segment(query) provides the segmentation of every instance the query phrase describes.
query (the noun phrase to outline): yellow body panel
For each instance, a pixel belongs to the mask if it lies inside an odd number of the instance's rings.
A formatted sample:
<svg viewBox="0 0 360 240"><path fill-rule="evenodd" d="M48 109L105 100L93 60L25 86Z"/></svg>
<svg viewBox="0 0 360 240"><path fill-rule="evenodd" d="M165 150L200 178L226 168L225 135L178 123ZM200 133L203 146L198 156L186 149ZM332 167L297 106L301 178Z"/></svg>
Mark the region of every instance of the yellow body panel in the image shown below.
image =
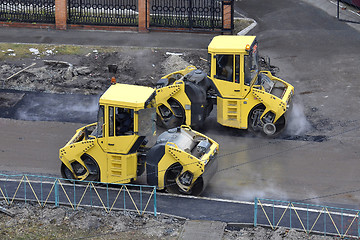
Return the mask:
<svg viewBox="0 0 360 240"><path fill-rule="evenodd" d="M109 153L108 155L107 153L107 159L108 165L107 178L105 182L116 183L128 183L132 180L136 180L137 174L136 176L137 170L137 153L125 155L119 154L113 154ZM104 179L105 181L105 176Z"/></svg>
<svg viewBox="0 0 360 240"><path fill-rule="evenodd" d="M87 167L81 158L82 155L87 152L95 146L96 142L97 141L91 140L85 140L87 141L82 141L74 143L68 144L64 147L60 149L59 153L59 157L60 159L66 166L69 169L74 173L72 170L71 163L77 161L85 168ZM86 174L78 178L78 180L84 180L88 175L88 171Z"/></svg>
<svg viewBox="0 0 360 240"><path fill-rule="evenodd" d="M157 113L160 117L159 109L158 106L165 105L168 109L172 109L171 108L167 101L171 96L178 101L182 105L185 112L185 124L191 126L191 102L187 96L185 92L185 85L183 81L182 82L182 77L188 73L196 69L196 67L191 65L184 69L174 72L173 72L161 78L165 79L169 79L169 85L156 90L156 95L155 97L157 105Z"/></svg>
<svg viewBox="0 0 360 240"><path fill-rule="evenodd" d="M219 144L210 138L196 131L192 130L188 127L182 125L182 128L186 128L192 131L198 135L203 137L207 139L211 144L209 151L205 154L199 159L186 152L179 149L174 143L168 142L165 147L165 153L158 166L158 189L164 189L165 174L167 169L174 163L179 162L183 167L181 174L189 170L193 175L193 179L190 188L200 176L204 173L206 164L210 161L215 154L218 153L219 148Z"/></svg>
<svg viewBox="0 0 360 240"><path fill-rule="evenodd" d="M218 53L231 54L238 54L242 53L245 54L246 52L246 45L251 45L254 41L256 37L254 36L238 36L226 35L222 35L220 36L215 36L212 40L208 47L208 51L209 53L213 53L220 54Z"/></svg>
<svg viewBox="0 0 360 240"><path fill-rule="evenodd" d="M96 138L89 140L84 140L79 142L73 143L71 141L62 148L60 150L60 160L66 165L68 169L72 170L71 163L77 161L86 168L86 166L81 158L82 155L85 154L96 160L100 170L100 182L117 183L128 183L132 180L136 180L137 161L137 157L136 153L132 154L120 154L115 151L107 151L103 149L105 138ZM88 175L88 170L86 174L78 178L78 180L84 180ZM75 136L84 129L82 128L77 130L77 134L73 135Z"/></svg>
<svg viewBox="0 0 360 240"><path fill-rule="evenodd" d="M100 104L110 104L123 107L132 108L136 109L136 110L144 108L144 103L151 95L154 91L154 88L134 85L121 84L117 83L109 87L105 93L101 97L99 101Z"/></svg>
<svg viewBox="0 0 360 240"><path fill-rule="evenodd" d="M185 85L183 81L179 80L172 85L167 86L156 90L156 103L160 103L157 105L160 106L161 104L165 105L168 109L172 109L171 108L167 101L170 97L172 97L178 101L182 106L191 105L191 103L185 92ZM185 108L184 106L185 114L185 124L190 126L191 122L191 109L189 108ZM159 110L159 108L157 108L157 114L160 115Z"/></svg>

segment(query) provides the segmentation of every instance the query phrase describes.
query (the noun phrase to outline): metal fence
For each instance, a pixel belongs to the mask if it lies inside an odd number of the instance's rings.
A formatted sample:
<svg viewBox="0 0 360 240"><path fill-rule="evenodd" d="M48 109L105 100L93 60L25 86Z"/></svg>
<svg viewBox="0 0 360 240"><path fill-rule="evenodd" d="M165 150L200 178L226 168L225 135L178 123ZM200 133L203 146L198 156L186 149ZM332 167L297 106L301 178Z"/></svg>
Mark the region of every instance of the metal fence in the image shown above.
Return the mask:
<svg viewBox="0 0 360 240"><path fill-rule="evenodd" d="M233 1L213 0L150 0L150 18L149 22L150 28L154 27L185 28L191 30L213 30L217 29L226 30L223 25L224 7L230 5L232 12L233 10ZM233 15L232 13L231 19L233 19Z"/></svg>
<svg viewBox="0 0 360 240"><path fill-rule="evenodd" d="M360 238L360 223L359 219L360 215L360 211L358 210L349 209L325 206L302 203L276 200L255 198L254 213L254 226L260 224L269 226L274 230L279 227L285 227L291 229L295 229L303 231L308 234L313 233L320 233L324 235L330 235L342 238Z"/></svg>
<svg viewBox="0 0 360 240"><path fill-rule="evenodd" d="M360 24L360 0L337 0L337 17L339 20L348 22Z"/></svg>
<svg viewBox="0 0 360 240"><path fill-rule="evenodd" d="M93 182L75 182L68 184L66 179L29 175L10 175L0 174L0 199L5 200L6 204L11 205L17 200L28 202L34 202L38 203L40 207L51 204L56 206L63 205L69 205L74 211L81 207L101 207L108 213L114 210L128 210L137 212L140 216L146 212L157 215L156 198L156 187L143 185L121 184L112 184Z"/></svg>
<svg viewBox="0 0 360 240"><path fill-rule="evenodd" d="M101 25L110 26L138 26L138 0L68 0L68 18L67 22L70 24Z"/></svg>
<svg viewBox="0 0 360 240"><path fill-rule="evenodd" d="M15 22L40 23L51 23L51 24L55 23L55 0L35 0L37 1L31 0L0 0L0 21Z"/></svg>

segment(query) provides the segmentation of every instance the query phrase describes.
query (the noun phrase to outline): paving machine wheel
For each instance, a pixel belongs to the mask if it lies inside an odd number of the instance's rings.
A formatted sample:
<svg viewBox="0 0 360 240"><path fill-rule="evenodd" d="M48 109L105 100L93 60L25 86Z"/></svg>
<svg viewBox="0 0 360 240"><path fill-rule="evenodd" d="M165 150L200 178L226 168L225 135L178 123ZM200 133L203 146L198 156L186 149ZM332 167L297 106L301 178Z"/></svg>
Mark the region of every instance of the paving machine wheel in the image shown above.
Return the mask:
<svg viewBox="0 0 360 240"><path fill-rule="evenodd" d="M248 129L252 132L260 132L263 128L263 124L260 118L264 111L264 107L255 107L257 108L253 109L249 115L249 127Z"/></svg>
<svg viewBox="0 0 360 240"><path fill-rule="evenodd" d="M269 137L275 137L281 133L284 129L286 125L286 123L285 116L283 115L279 118L275 124L273 123L274 117L269 111L261 120L260 118L266 109L262 106L258 107L254 108L251 112L249 116L249 127L248 129L252 132L261 133Z"/></svg>
<svg viewBox="0 0 360 240"><path fill-rule="evenodd" d="M185 182L190 181L192 180L186 177L186 171L181 177L180 175L183 168L180 163L176 163L174 164L168 168L165 174L165 186L168 192L176 194L181 194L196 195L194 196L200 195L204 188L202 177L199 177L194 184L190 191L186 192L182 190L179 184L183 183L184 184L188 184Z"/></svg>
<svg viewBox="0 0 360 240"><path fill-rule="evenodd" d="M74 176L70 170L71 169L68 169L66 165L63 163L61 163L61 174L64 179L68 179L70 182L70 179L75 179Z"/></svg>
<svg viewBox="0 0 360 240"><path fill-rule="evenodd" d="M77 161L71 163L71 165L75 174L80 178L86 174L88 174L84 180L87 181L99 181L100 179L100 171L98 166L96 162L91 157L87 155L83 155L82 159L85 164L87 168L87 169ZM67 179L71 182L72 179L77 179L68 167L63 163L61 165L61 174L63 178Z"/></svg>
<svg viewBox="0 0 360 240"><path fill-rule="evenodd" d="M179 102L173 98L169 98L168 102L170 106L170 110L167 106L164 105L158 106L161 116L157 116L157 123L168 129L176 127L182 125L185 121L185 112L183 108Z"/></svg>

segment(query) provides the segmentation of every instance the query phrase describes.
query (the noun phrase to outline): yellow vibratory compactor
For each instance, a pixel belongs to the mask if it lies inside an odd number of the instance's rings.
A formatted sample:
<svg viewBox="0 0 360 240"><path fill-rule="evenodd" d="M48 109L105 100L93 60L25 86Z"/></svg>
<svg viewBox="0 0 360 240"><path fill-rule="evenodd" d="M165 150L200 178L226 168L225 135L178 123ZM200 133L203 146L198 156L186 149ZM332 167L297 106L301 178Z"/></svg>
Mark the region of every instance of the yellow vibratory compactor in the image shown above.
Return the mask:
<svg viewBox="0 0 360 240"><path fill-rule="evenodd" d="M217 104L217 120L219 124L230 127L250 130L263 133L268 136L276 136L285 128L286 120L285 115L289 108L294 89L292 85L275 76L274 68L270 64L270 60L260 59L258 51L258 43L255 36L223 36L215 36L208 47L208 61L210 70L208 74L192 66L165 76L158 81L156 98L158 123L167 128L171 128L183 124L191 126L202 126L205 120L213 109L213 104Z"/></svg>
<svg viewBox="0 0 360 240"><path fill-rule="evenodd" d="M175 193L198 195L202 192L217 169L217 163L216 156L219 146L216 142L202 134L194 131L189 127L183 126L171 129L159 135L154 146L147 146L147 139L154 135L155 129L156 110L155 97L156 92L153 88L115 83L109 87L107 91L100 98L97 122L78 129L72 138L59 152L59 157L62 162L61 169L62 176L67 179L72 179L90 181L97 181L109 183L128 183L135 180L146 170L148 184L156 186L160 189L166 189L170 192Z"/></svg>

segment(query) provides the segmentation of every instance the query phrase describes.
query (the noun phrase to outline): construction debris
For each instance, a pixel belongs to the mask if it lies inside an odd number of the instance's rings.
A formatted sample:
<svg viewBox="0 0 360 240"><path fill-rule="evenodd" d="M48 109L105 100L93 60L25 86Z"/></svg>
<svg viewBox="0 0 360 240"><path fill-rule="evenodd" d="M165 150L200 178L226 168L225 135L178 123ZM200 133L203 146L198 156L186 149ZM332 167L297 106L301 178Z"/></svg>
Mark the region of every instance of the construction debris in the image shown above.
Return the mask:
<svg viewBox="0 0 360 240"><path fill-rule="evenodd" d="M0 206L0 212L1 212L9 216L14 217L15 215L13 213L6 209Z"/></svg>

